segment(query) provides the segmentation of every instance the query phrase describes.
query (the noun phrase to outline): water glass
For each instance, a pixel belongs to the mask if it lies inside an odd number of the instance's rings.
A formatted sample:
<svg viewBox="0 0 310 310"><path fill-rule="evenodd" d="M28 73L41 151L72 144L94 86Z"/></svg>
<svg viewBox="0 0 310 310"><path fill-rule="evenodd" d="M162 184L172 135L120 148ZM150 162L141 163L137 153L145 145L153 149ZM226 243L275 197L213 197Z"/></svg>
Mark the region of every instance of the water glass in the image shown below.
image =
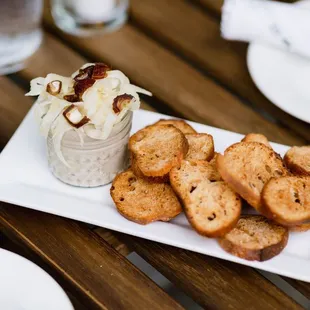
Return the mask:
<svg viewBox="0 0 310 310"><path fill-rule="evenodd" d="M42 32L40 28L43 4L42 0L1 0L0 9L0 75L7 74L20 70L24 67L26 59L32 55L40 46L42 39Z"/></svg>
<svg viewBox="0 0 310 310"><path fill-rule="evenodd" d="M127 0L52 0L52 15L57 26L64 31L71 34L81 36L86 36L101 33L110 32L122 26L127 21L127 12L129 1Z"/></svg>

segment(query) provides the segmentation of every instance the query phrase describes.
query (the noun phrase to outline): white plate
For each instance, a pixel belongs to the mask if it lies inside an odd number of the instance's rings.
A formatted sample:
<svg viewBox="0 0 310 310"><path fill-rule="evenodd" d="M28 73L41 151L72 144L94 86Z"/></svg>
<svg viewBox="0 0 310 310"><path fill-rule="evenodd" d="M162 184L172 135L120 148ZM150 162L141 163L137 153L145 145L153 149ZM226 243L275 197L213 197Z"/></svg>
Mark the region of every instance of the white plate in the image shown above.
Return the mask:
<svg viewBox="0 0 310 310"><path fill-rule="evenodd" d="M306 122L310 123L310 89L309 85L310 77L310 59L278 49L274 47L253 41L249 46L247 56L247 63L250 75L258 88L268 99L281 109L295 117ZM296 3L299 6L310 9L310 0L303 0Z"/></svg>
<svg viewBox="0 0 310 310"><path fill-rule="evenodd" d="M57 309L62 310L74 310L66 294L53 278L38 266L21 256L3 249L0 249L0 309L11 310L53 310Z"/></svg>
<svg viewBox="0 0 310 310"><path fill-rule="evenodd" d="M128 221L117 212L109 193L110 185L92 189L72 187L59 181L49 172L46 157L45 141L40 135L34 120L33 110L31 110L0 156L0 199L6 202L74 219L129 234L163 243L201 253L235 262L298 279L310 282L310 232L300 233L291 233L288 245L280 255L266 262L251 262L237 258L227 253L220 248L216 240L203 237L199 235L191 228L183 213L169 223L157 222L144 226ZM207 132L213 135L217 152L221 152L232 143L240 141L243 135L195 123L191 123L198 132ZM134 113L133 132L162 118L168 118L168 116L142 110ZM283 145L272 144L277 152L284 154L289 147Z"/></svg>
<svg viewBox="0 0 310 310"><path fill-rule="evenodd" d="M249 72L254 82L260 91L272 102L281 109L295 117L306 122L310 123L310 59L304 58L273 47L257 43L251 43L248 49L247 62Z"/></svg>

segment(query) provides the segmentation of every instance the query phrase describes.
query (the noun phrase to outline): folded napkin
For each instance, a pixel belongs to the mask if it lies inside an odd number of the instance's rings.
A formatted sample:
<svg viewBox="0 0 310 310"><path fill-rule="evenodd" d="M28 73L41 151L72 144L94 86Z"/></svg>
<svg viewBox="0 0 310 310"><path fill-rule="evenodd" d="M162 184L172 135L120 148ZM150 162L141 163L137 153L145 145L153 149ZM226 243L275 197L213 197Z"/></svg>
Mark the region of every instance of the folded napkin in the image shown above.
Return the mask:
<svg viewBox="0 0 310 310"><path fill-rule="evenodd" d="M222 35L225 39L251 42L253 41L271 44L285 50L305 56L310 58L310 0L304 1L300 3L290 4L282 3L274 1L256 0L225 0L222 10L222 16L221 29Z"/></svg>

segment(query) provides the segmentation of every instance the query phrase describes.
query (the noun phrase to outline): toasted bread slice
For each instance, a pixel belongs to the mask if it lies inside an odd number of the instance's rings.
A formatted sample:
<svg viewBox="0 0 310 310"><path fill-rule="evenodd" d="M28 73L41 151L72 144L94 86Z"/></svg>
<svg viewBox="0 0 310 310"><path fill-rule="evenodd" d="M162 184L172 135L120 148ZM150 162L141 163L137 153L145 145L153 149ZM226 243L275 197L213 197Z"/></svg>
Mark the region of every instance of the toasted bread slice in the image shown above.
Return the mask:
<svg viewBox="0 0 310 310"><path fill-rule="evenodd" d="M193 134L197 133L196 130L185 121L180 119L162 119L157 122L153 124L156 125L172 125L179 129L183 134Z"/></svg>
<svg viewBox="0 0 310 310"><path fill-rule="evenodd" d="M156 221L168 221L182 212L182 208L177 198L170 185L164 184L151 183L135 176L131 169L119 174L114 180L110 192L112 198L115 203L119 213L129 220L141 224L147 224Z"/></svg>
<svg viewBox="0 0 310 310"><path fill-rule="evenodd" d="M131 168L134 173L137 177L145 179L146 181L158 183L169 183L169 174L165 174L164 176L160 177L149 177L144 175L138 166L134 155L131 152Z"/></svg>
<svg viewBox="0 0 310 310"><path fill-rule="evenodd" d="M297 232L305 232L310 230L310 221L309 223L305 223L298 225L290 227L290 231Z"/></svg>
<svg viewBox="0 0 310 310"><path fill-rule="evenodd" d="M273 177L285 176L288 172L280 156L279 156L270 148L263 144L255 142L241 142L234 144L225 150L224 155L219 155L217 159L217 168L224 181L239 194L253 207L259 211L261 204L261 192L266 182L267 182Z"/></svg>
<svg viewBox="0 0 310 310"><path fill-rule="evenodd" d="M258 142L263 144L271 148L272 148L266 136L262 135L263 134L253 133L249 133L240 141L245 142Z"/></svg>
<svg viewBox="0 0 310 310"><path fill-rule="evenodd" d="M281 226L259 215L242 215L236 226L227 234L222 238L219 239L219 244L223 249L231 254L244 259L249 260L265 261L272 258L280 253L285 247L288 241L288 229Z"/></svg>
<svg viewBox="0 0 310 310"><path fill-rule="evenodd" d="M289 169L293 174L298 175L310 176L310 146L304 146L298 147L296 146L289 149L284 158L284 161Z"/></svg>
<svg viewBox="0 0 310 310"><path fill-rule="evenodd" d="M214 166L209 163L205 161L193 161L183 160L180 167L173 168L170 172L170 183L177 195L183 200L187 197L188 193L201 182L205 181L212 182L221 181L221 177L218 173Z"/></svg>
<svg viewBox="0 0 310 310"><path fill-rule="evenodd" d="M129 150L133 153L135 162L134 168L138 167L142 174L148 177L159 177L164 178L174 166L180 166L182 159L186 156L188 149L188 143L183 133L178 129L172 125L152 125L141 130L134 134L129 140Z"/></svg>
<svg viewBox="0 0 310 310"><path fill-rule="evenodd" d="M215 152L213 157L209 162L209 163L212 167L214 172L213 177L215 179L219 181L223 181L223 180L217 168L217 158L220 154L216 152Z"/></svg>
<svg viewBox="0 0 310 310"><path fill-rule="evenodd" d="M214 143L213 138L211 135L203 133L199 133L197 134L188 134L187 133L186 138L189 144L189 149L187 154L186 157L187 160L204 160L208 161L212 159L214 155Z"/></svg>
<svg viewBox="0 0 310 310"><path fill-rule="evenodd" d="M222 236L231 230L236 224L240 216L241 210L241 199L227 184L221 181L213 182L203 181L197 185L197 187L193 189L184 201L184 207L185 213L190 223L199 234L209 237L218 237Z"/></svg>
<svg viewBox="0 0 310 310"><path fill-rule="evenodd" d="M217 237L223 235L232 229L239 219L241 211L241 199L228 185L221 181L214 180L214 171L212 165L205 161L200 161L192 162L184 160L180 168L173 168L170 173L170 181L173 188L183 203L185 213L192 227L200 234L209 237Z"/></svg>
<svg viewBox="0 0 310 310"><path fill-rule="evenodd" d="M310 177L287 176L282 178L272 179L264 186L262 193L262 213L269 218L285 226L291 226L298 225L310 220Z"/></svg>

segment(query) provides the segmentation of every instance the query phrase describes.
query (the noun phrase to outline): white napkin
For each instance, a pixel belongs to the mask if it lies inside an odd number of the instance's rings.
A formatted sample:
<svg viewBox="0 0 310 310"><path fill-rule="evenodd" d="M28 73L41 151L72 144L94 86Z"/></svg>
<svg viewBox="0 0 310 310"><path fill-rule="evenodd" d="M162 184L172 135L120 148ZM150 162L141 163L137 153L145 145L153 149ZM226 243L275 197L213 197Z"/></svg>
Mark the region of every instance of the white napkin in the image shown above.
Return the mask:
<svg viewBox="0 0 310 310"><path fill-rule="evenodd" d="M256 0L225 0L222 10L221 32L223 37L230 40L237 40L249 42L256 41L274 45L282 49L308 57L310 57L310 2L309 0L296 4L287 4L274 1Z"/></svg>

